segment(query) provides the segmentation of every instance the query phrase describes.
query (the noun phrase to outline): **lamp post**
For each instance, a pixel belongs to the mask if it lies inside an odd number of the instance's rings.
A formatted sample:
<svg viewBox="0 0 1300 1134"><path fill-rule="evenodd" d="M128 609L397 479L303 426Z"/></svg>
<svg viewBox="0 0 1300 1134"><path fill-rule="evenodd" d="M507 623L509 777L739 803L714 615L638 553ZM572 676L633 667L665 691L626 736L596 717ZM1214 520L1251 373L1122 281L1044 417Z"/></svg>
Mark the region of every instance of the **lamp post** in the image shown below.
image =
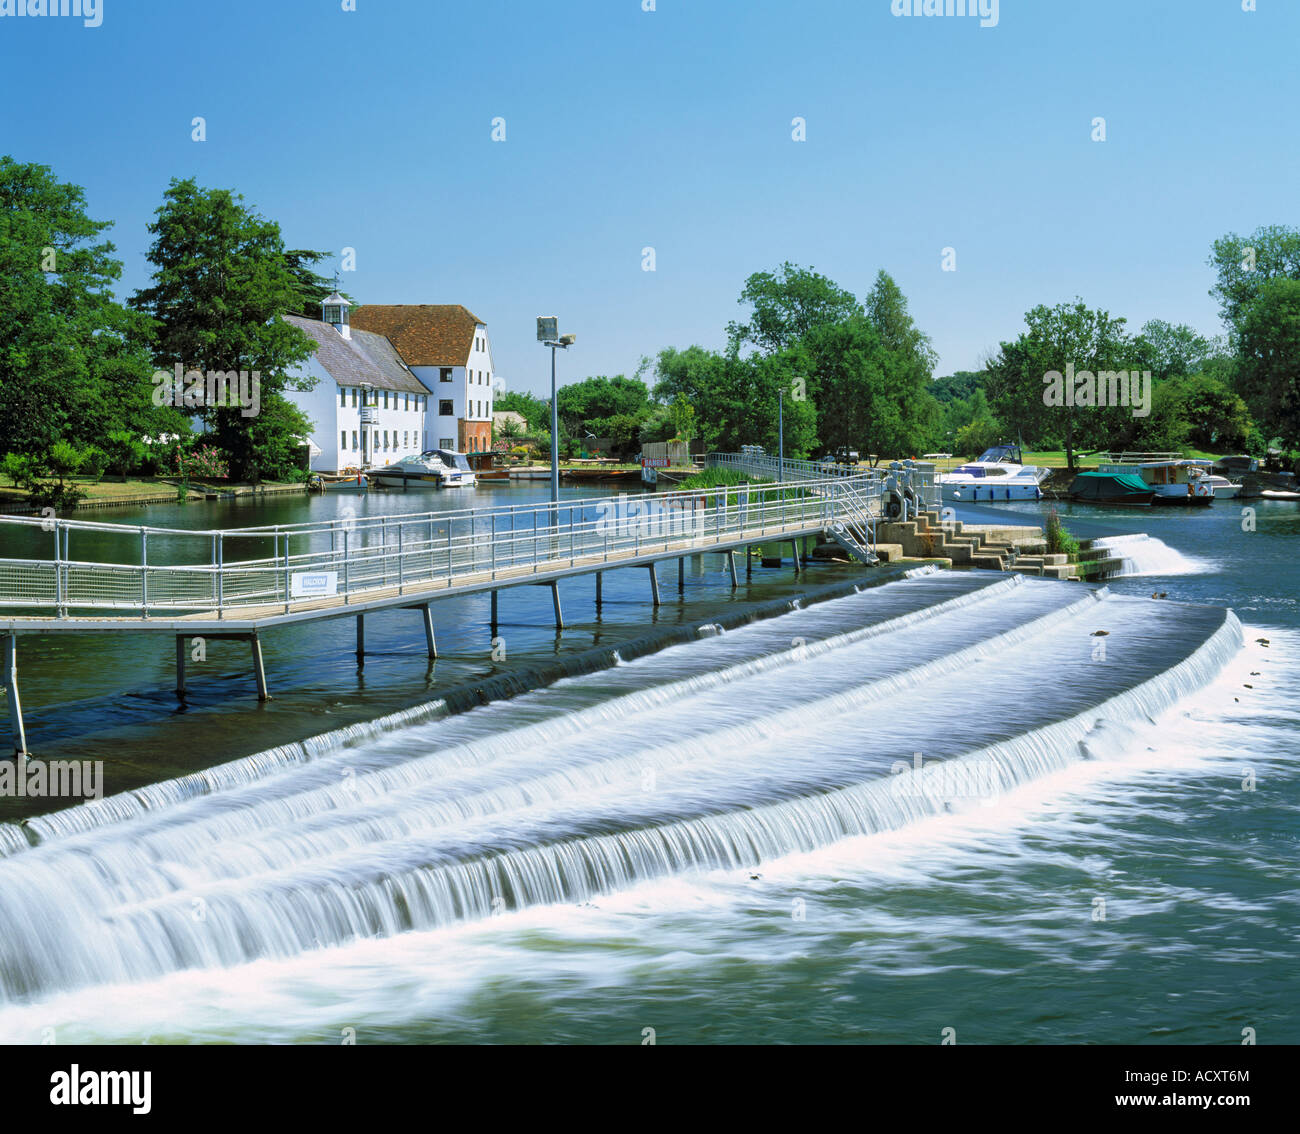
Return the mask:
<svg viewBox="0 0 1300 1134"><path fill-rule="evenodd" d="M779 398L778 411L778 483L783 483L784 477L784 455L783 432L783 404L784 386L779 386L778 391Z"/></svg>
<svg viewBox="0 0 1300 1134"><path fill-rule="evenodd" d="M576 335L570 334L558 335L558 317L537 317L537 339L551 349L552 358L551 369L551 500L555 508L555 515L558 520L559 486L558 422L556 375L556 349L568 349L576 340Z"/></svg>

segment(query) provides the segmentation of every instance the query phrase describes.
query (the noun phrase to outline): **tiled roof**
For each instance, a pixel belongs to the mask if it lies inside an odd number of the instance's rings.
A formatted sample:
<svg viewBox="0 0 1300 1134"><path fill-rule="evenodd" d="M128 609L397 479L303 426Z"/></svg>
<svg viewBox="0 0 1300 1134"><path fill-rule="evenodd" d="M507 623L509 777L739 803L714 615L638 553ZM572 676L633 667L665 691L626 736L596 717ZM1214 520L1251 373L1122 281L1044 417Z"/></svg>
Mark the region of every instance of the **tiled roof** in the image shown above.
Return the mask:
<svg viewBox="0 0 1300 1134"><path fill-rule="evenodd" d="M366 305L351 312L351 326L382 335L392 342L408 366L466 366L477 327L484 324L462 305Z"/></svg>
<svg viewBox="0 0 1300 1134"><path fill-rule="evenodd" d="M390 378L392 384L389 388L399 390L424 393L426 389L412 373L408 370L393 344L384 336L352 327L351 332L353 345L357 347L382 371Z"/></svg>
<svg viewBox="0 0 1300 1134"><path fill-rule="evenodd" d="M347 341L329 324L295 315L284 315L285 321L306 333L316 344L316 359L329 375L341 385L354 386L369 383L377 388L425 394L425 388L413 375L401 368L372 341L380 336L365 336L366 350L358 340ZM373 357L370 350L382 358Z"/></svg>

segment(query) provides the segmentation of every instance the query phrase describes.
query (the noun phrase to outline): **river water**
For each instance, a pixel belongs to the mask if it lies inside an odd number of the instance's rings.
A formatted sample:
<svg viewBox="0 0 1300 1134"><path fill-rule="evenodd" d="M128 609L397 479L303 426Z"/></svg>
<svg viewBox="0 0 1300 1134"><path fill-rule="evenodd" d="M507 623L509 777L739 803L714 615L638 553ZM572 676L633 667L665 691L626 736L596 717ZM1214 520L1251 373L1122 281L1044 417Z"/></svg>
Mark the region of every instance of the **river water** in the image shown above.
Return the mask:
<svg viewBox="0 0 1300 1134"><path fill-rule="evenodd" d="M662 572L665 603L652 622L645 571L609 572L599 620L585 580L561 585L570 627L557 635L545 588L503 592L499 630L508 656L492 659L486 597L435 606L443 659L428 663L415 614L367 620L372 657L358 676L347 622L267 638L271 704L254 702L244 658L233 644L191 672L191 695L178 706L167 652L151 640L22 643L22 674L37 753L105 759L110 799L0 828L0 1041L27 1042L940 1042L951 1028L958 1043L1240 1043L1247 1028L1262 1042L1296 1042L1300 977L1295 940L1300 686L1300 508L1259 501L1250 520L1223 501L1204 511L1062 509L1066 523L1122 537L1132 572L1102 588L978 572L869 572L845 564L761 569L733 596L722 556L691 561L680 596L674 568ZM410 498L378 495L259 505L243 522L284 523L340 508L410 510ZM240 522L211 508L151 509L149 523L203 527ZM451 713L464 689L483 689L487 704Z"/></svg>

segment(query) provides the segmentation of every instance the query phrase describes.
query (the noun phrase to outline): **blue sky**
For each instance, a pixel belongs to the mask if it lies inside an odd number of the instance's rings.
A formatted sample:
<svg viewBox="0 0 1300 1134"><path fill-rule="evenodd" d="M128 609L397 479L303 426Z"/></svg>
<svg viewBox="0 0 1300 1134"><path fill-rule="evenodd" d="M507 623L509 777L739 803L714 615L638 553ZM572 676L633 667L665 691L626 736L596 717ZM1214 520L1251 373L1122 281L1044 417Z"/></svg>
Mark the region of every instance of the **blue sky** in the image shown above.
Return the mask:
<svg viewBox="0 0 1300 1134"><path fill-rule="evenodd" d="M894 274L942 358L937 373L969 368L1020 328L1025 309L1079 296L1139 324L1154 317L1220 331L1206 258L1215 237L1267 223L1295 223L1300 177L1300 1L1258 0L1258 12L1243 12L1241 0L1001 0L996 28L969 18L893 17L890 0L659 0L651 13L637 0L356 0L354 13L335 0L102 0L102 26L86 29L78 19L0 18L0 153L43 163L86 189L91 216L114 221L126 295L147 282L147 226L172 176L232 189L281 226L290 247L356 248L357 270L342 281L364 303L464 303L490 325L497 369L511 388L541 391L550 378L548 353L534 342L534 316L555 313L579 341L562 363L564 379L627 372L664 346L721 346L746 275L790 261L815 268L862 296L881 267ZM191 119L207 118L207 142L191 141ZM1090 140L1095 116L1106 117L1107 141ZM957 272L941 271L943 248L956 249ZM492 142L493 118L506 119L506 142ZM806 142L791 140L794 117L806 119ZM643 247L655 248L656 271L642 271Z"/></svg>

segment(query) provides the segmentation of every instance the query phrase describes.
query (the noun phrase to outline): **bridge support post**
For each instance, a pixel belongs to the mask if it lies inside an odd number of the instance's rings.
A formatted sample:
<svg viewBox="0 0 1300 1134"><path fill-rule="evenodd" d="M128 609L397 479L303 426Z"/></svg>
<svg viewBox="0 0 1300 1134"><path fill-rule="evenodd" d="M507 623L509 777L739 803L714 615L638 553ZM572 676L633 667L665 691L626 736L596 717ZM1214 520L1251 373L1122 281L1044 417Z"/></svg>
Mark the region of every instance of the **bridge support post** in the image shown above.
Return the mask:
<svg viewBox="0 0 1300 1134"><path fill-rule="evenodd" d="M427 654L430 659L437 659L436 641L430 605L426 603L422 606L424 631L426 639Z"/></svg>
<svg viewBox="0 0 1300 1134"><path fill-rule="evenodd" d="M185 635L177 635L175 643L176 647L176 694L183 699L186 689L185 667L186 663Z"/></svg>
<svg viewBox="0 0 1300 1134"><path fill-rule="evenodd" d="M738 579L734 556L735 554L734 548L727 551L728 564L731 580L731 588L734 590L738 589Z"/></svg>
<svg viewBox="0 0 1300 1134"><path fill-rule="evenodd" d="M491 627L495 632L498 622L498 591L494 590L490 592L490 623Z"/></svg>
<svg viewBox="0 0 1300 1134"><path fill-rule="evenodd" d="M364 615L358 614L356 617L356 657L358 667L364 667L365 644Z"/></svg>
<svg viewBox="0 0 1300 1134"><path fill-rule="evenodd" d="M561 631L564 627L560 596L557 581L550 583L552 593L556 628Z"/></svg>
<svg viewBox="0 0 1300 1134"><path fill-rule="evenodd" d="M255 633L250 636L250 643L254 673L258 694L258 700L262 702L270 700L266 680L260 638Z"/></svg>
<svg viewBox="0 0 1300 1134"><path fill-rule="evenodd" d="M597 612L601 609L603 600L602 596L603 576L603 572L595 572L595 605Z"/></svg>
<svg viewBox="0 0 1300 1134"><path fill-rule="evenodd" d="M685 586L685 557L679 557L678 562L678 589L679 595L684 594Z"/></svg>
<svg viewBox="0 0 1300 1134"><path fill-rule="evenodd" d="M747 544L745 548L746 564L746 575L747 583L752 577L752 547Z"/></svg>
<svg viewBox="0 0 1300 1134"><path fill-rule="evenodd" d="M661 605L661 599L655 564L651 563L647 565L651 584L653 606L657 607Z"/></svg>
<svg viewBox="0 0 1300 1134"><path fill-rule="evenodd" d="M6 689L8 709L15 760L25 761L28 755L24 723L17 679L17 635L11 634L5 637L3 653L3 667L0 671L0 678Z"/></svg>
<svg viewBox="0 0 1300 1134"><path fill-rule="evenodd" d="M790 545L792 549L792 553L796 576L801 572L801 565L800 554L797 540L792 540Z"/></svg>

